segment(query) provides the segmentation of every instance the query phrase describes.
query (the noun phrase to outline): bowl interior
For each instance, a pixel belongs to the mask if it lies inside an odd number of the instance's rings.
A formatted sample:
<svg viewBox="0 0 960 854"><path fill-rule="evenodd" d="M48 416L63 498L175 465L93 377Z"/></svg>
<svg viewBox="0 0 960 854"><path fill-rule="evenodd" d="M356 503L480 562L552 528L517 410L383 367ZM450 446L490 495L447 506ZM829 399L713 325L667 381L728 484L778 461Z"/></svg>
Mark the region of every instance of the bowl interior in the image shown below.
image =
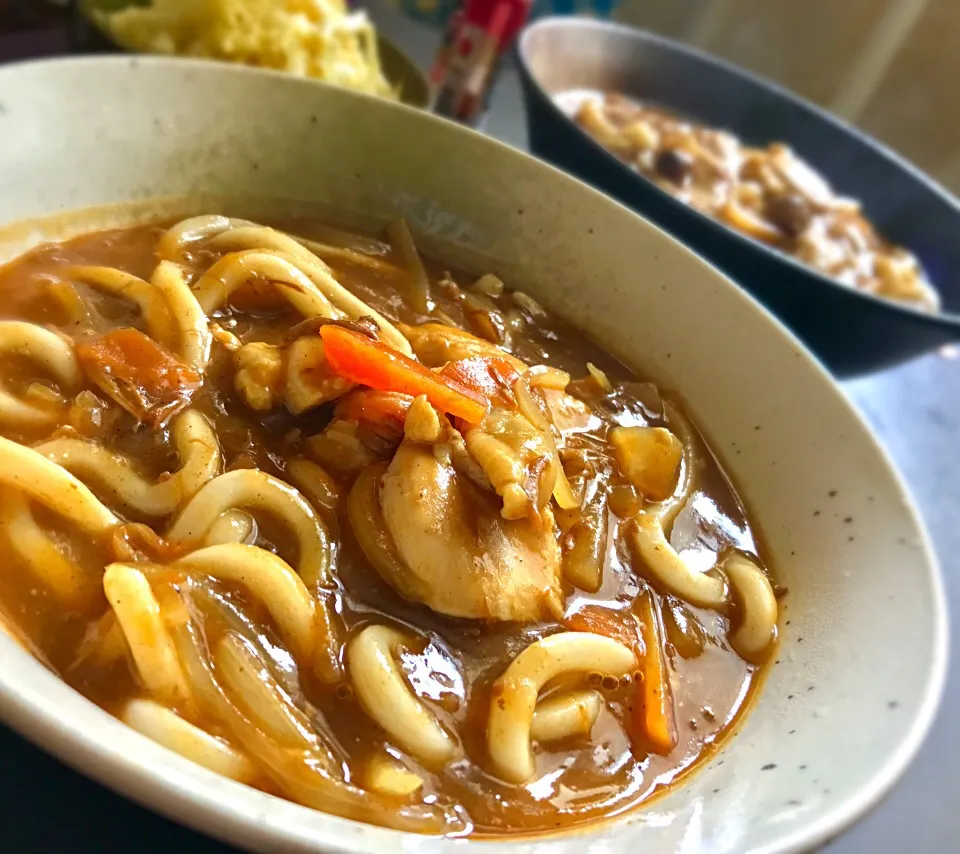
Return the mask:
<svg viewBox="0 0 960 854"><path fill-rule="evenodd" d="M524 61L535 81L550 96L572 89L614 91L659 104L712 126L728 129L748 143L760 146L784 140L827 178L837 191L860 200L869 219L891 240L917 253L941 294L946 312L960 313L960 242L955 239L960 227L960 205L948 192L871 138L781 88L711 56L648 32L599 22L558 19L538 22L525 33L521 49ZM770 249L750 240L758 250L769 254ZM630 170L634 180L654 185ZM724 228L733 238L747 240Z"/></svg>
<svg viewBox="0 0 960 854"><path fill-rule="evenodd" d="M788 851L820 843L863 813L891 784L917 749L935 710L945 670L946 628L941 582L922 526L890 462L837 387L788 333L744 293L665 234L583 184L492 140L412 109L283 75L209 63L138 56L55 61L0 69L0 162L6 164L0 214L0 260L35 242L119 222L209 210L257 217L306 211L332 214L347 225L370 226L403 214L426 252L469 269L495 272L581 327L627 363L680 392L748 502L765 535L778 577L790 590L782 616L782 649L756 707L726 748L681 787L643 809L573 836L511 843L510 851L549 854L644 850L701 852ZM422 854L448 854L462 847L456 841L414 838L316 813L214 776L132 732L68 688L10 640L0 635L0 718L102 782L180 821L255 850L376 852L415 849ZM502 844L477 842L475 850L504 851Z"/></svg>

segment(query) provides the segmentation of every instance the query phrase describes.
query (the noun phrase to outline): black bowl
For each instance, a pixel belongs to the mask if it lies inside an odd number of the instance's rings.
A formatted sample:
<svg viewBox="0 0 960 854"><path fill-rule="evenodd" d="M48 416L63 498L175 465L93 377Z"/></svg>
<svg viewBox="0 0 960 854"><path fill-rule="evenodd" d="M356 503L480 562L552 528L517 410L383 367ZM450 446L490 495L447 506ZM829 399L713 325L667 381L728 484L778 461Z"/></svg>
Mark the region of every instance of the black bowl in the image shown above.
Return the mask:
<svg viewBox="0 0 960 854"><path fill-rule="evenodd" d="M534 153L604 190L674 235L735 279L787 324L835 374L847 377L891 366L960 338L960 203L943 188L875 141L783 89L706 54L645 31L583 19L545 19L527 28L518 42L531 149ZM840 193L861 200L866 215L884 236L918 255L941 296L944 311L934 315L851 289L693 210L642 176L583 132L553 101L555 94L572 89L612 91L657 103L706 124L727 129L752 145L783 141L821 172Z"/></svg>

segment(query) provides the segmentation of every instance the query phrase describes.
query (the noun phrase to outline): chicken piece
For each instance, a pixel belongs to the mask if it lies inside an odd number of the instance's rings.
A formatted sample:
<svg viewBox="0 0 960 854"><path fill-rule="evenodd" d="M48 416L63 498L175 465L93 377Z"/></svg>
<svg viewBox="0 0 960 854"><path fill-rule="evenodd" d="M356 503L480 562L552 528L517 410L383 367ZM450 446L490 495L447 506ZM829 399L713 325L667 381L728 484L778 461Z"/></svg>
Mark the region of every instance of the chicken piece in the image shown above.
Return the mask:
<svg viewBox="0 0 960 854"><path fill-rule="evenodd" d="M452 465L457 472L469 478L476 485L483 490L491 492L496 492L484 470L468 451L462 433L450 427L444 434L440 443L434 445L434 452L438 459L446 465Z"/></svg>
<svg viewBox="0 0 960 854"><path fill-rule="evenodd" d="M233 333L219 323L211 322L209 328L213 341L229 352L235 352L241 348L242 344L239 338Z"/></svg>
<svg viewBox="0 0 960 854"><path fill-rule="evenodd" d="M608 437L621 471L634 486L648 499L654 501L664 501L672 495L676 486L679 468L683 452L683 443L666 428L639 426L627 427L617 427L611 430Z"/></svg>
<svg viewBox="0 0 960 854"><path fill-rule="evenodd" d="M474 357L489 357L506 359L521 373L528 368L523 362L489 341L480 338L458 328L438 323L427 323L417 326L400 325L400 330L409 341L418 360L428 367L433 368L441 367L451 361L467 359Z"/></svg>
<svg viewBox="0 0 960 854"><path fill-rule="evenodd" d="M284 361L282 348L261 342L255 342L241 346L236 352L234 357L236 369L234 384L236 391L247 406L256 411L268 411L279 404L283 391Z"/></svg>
<svg viewBox="0 0 960 854"><path fill-rule="evenodd" d="M289 411L296 415L323 403L339 398L348 392L353 386L350 382L335 374L330 370L325 357L323 339L316 335L298 337L287 347L287 353L284 401Z"/></svg>
<svg viewBox="0 0 960 854"><path fill-rule="evenodd" d="M494 407L482 423L465 434L466 447L471 457L478 463L503 502L501 514L505 519L516 520L528 517L535 521L540 517L549 501L557 478L555 459L542 434L520 413Z"/></svg>
<svg viewBox="0 0 960 854"><path fill-rule="evenodd" d="M237 371L234 382L237 393L249 407L257 411L267 411L283 403L292 414L296 415L346 394L353 387L350 383L329 371L324 354L322 339L314 334L297 338L285 348L256 341L242 346L234 354Z"/></svg>
<svg viewBox="0 0 960 854"><path fill-rule="evenodd" d="M359 388L344 395L337 404L333 419L321 433L308 438L304 444L308 454L319 463L341 471L357 471L378 460L388 460L403 439L407 414L414 399L410 395Z"/></svg>
<svg viewBox="0 0 960 854"><path fill-rule="evenodd" d="M136 419L153 427L158 427L187 406L194 392L202 385L203 377L194 370L181 362L144 333L132 328L120 328L112 331L90 342L79 344L76 350L78 359L87 378Z"/></svg>
<svg viewBox="0 0 960 854"><path fill-rule="evenodd" d="M381 481L380 502L384 522L405 572L385 579L403 595L426 605L438 613L461 618L508 621L530 621L562 618L563 599L560 587L560 553L552 515L546 507L540 527L528 520L506 521L499 515L491 496L462 475L431 448L405 441L399 448Z"/></svg>
<svg viewBox="0 0 960 854"><path fill-rule="evenodd" d="M404 423L404 437L409 441L427 444L434 444L440 440L443 434L443 424L438 413L429 402L426 395L421 395L414 399L408 410Z"/></svg>

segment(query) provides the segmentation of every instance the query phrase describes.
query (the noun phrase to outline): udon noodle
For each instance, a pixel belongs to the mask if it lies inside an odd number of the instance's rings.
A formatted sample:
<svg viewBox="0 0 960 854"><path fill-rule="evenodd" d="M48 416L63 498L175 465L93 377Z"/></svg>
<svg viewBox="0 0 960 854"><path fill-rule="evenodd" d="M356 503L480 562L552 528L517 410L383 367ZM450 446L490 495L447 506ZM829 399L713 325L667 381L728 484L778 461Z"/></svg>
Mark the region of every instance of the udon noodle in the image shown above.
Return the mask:
<svg viewBox="0 0 960 854"><path fill-rule="evenodd" d="M67 682L140 733L217 774L326 812L417 833L479 836L552 831L623 812L662 790L713 752L747 706L776 640L777 595L738 497L682 407L630 373L524 293L488 274L473 282L422 259L404 222L388 228L388 243L306 223L320 241L220 215L99 233L34 249L0 269L0 554L7 569L0 579L2 621Z"/></svg>

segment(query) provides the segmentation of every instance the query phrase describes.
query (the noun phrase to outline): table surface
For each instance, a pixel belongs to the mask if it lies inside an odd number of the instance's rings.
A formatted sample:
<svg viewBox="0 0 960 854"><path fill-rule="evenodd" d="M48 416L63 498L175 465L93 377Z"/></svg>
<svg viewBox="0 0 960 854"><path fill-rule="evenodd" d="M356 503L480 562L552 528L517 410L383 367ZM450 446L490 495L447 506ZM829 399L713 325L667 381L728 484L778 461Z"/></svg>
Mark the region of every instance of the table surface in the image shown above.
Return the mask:
<svg viewBox="0 0 960 854"><path fill-rule="evenodd" d="M234 849L211 841L136 806L67 769L0 726L0 850L14 852L73 850L107 852L135 849L142 854L168 854L182 846L194 854L230 854ZM956 562L960 549L960 505L956 499L960 477L960 360L930 356L893 370L844 384L845 390L880 435L910 486L928 526L943 567L951 616L960 615L960 576ZM829 854L914 851L945 852L959 848L960 820L955 774L960 766L960 676L955 669L950 672L944 700L931 734L914 763L888 798L870 816L827 848ZM518 79L509 67L500 80L485 131L523 149L526 137ZM437 34L403 18L374 0L374 13L383 30L426 67L432 60ZM960 633L955 633L950 647L955 659L960 657Z"/></svg>

